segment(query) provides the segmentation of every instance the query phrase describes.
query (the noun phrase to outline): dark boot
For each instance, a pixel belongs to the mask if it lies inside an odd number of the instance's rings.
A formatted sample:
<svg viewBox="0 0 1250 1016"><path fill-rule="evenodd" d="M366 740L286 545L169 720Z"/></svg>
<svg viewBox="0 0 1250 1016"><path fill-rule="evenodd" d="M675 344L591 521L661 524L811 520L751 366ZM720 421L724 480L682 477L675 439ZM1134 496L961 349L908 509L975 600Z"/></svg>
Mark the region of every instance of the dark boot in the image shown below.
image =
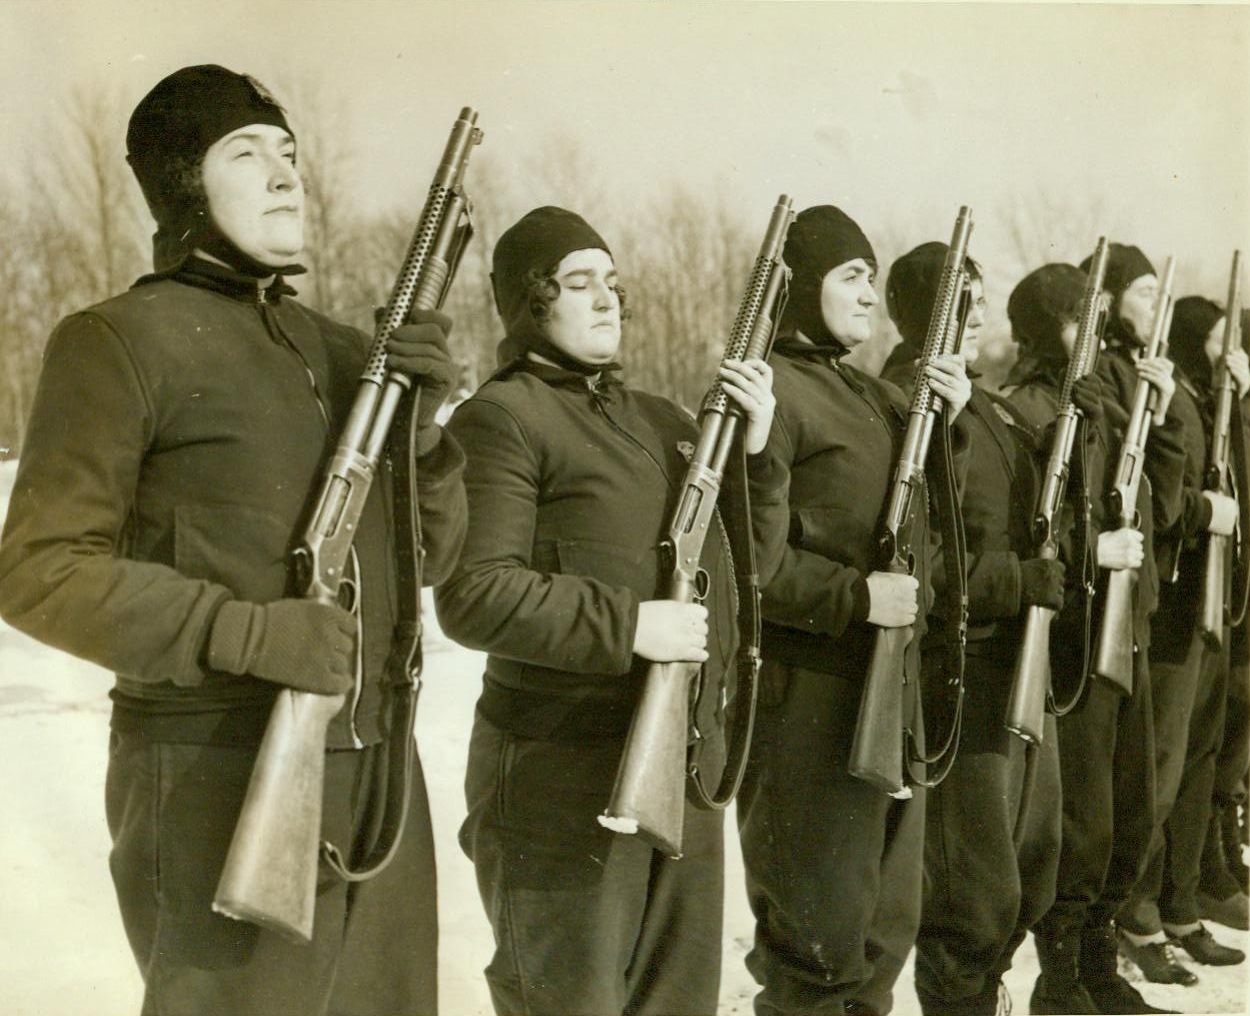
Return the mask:
<svg viewBox="0 0 1250 1016"><path fill-rule="evenodd" d="M1222 806L1214 803L1200 861L1199 896L1218 901L1230 898L1244 891L1230 869L1229 859L1225 852ZM1239 858L1240 852L1239 845L1235 850Z"/></svg>
<svg viewBox="0 0 1250 1016"><path fill-rule="evenodd" d="M1151 1007L1136 989L1117 972L1117 939L1114 924L1109 923L1085 928L1081 934L1078 967L1081 982L1099 1012L1105 1014L1136 1014L1169 1013L1174 1011Z"/></svg>
<svg viewBox="0 0 1250 1016"><path fill-rule="evenodd" d="M1030 998L1029 1013L1036 1014L1096 1014L1102 1012L1094 1003L1081 983L1079 973L1080 935L1050 936L1035 931L1034 937L1041 970Z"/></svg>

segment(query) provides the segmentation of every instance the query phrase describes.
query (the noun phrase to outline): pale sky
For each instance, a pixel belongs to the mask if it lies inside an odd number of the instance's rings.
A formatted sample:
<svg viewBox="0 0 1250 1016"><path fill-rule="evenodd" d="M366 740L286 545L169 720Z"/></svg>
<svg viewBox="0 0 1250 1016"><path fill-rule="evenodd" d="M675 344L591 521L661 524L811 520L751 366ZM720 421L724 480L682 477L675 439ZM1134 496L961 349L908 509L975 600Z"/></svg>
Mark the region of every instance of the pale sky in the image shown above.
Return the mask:
<svg viewBox="0 0 1250 1016"><path fill-rule="evenodd" d="M386 208L423 194L435 157L460 106L476 107L493 159L526 158L557 132L576 138L623 205L675 180L725 192L762 226L778 192L791 193L798 207L830 201L849 211L870 233L902 228L914 242L947 237L959 204L970 204L978 224L971 247L983 255L1002 242L998 210L1044 189L1086 207L1101 198L1112 238L1137 243L1160 262L1167 253L1218 278L1234 245L1250 245L1250 8L1240 6L944 4L756 2L389 2L385 0L159 0L68 2L2 0L0 9L0 138L7 165L21 154L24 137L56 116L56 104L73 87L117 87L128 110L161 76L187 63L216 62L254 75L283 97L275 82L318 76L342 107L359 177L358 201Z"/></svg>

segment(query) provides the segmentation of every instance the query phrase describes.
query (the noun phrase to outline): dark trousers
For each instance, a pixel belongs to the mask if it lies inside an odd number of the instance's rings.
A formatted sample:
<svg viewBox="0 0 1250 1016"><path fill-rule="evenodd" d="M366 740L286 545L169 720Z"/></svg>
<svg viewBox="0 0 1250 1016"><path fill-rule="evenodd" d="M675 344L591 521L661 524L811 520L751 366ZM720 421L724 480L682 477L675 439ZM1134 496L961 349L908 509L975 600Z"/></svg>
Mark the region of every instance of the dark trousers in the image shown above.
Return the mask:
<svg viewBox="0 0 1250 1016"><path fill-rule="evenodd" d="M755 1000L756 1014L842 1013L844 1002L855 1001L880 1014L891 1009L893 986L914 943L919 922L924 824L924 791L918 787L911 801L899 801L847 773L846 766L859 706L860 686L845 679L765 661L761 684L770 691L760 705L748 772L738 799L738 815L749 900L756 918L755 942L746 964L762 988Z"/></svg>
<svg viewBox="0 0 1250 1016"><path fill-rule="evenodd" d="M1041 746L1031 747L1003 727L1014 661L981 659L971 654L967 659L964 734L957 759L943 782L928 792L924 857L924 892L915 966L916 991L924 1013L995 1013L998 1000L998 985L1029 928L1047 912L1054 901L1061 828L1059 749L1054 717L1047 715Z"/></svg>
<svg viewBox="0 0 1250 1016"><path fill-rule="evenodd" d="M1187 924L1199 920L1196 897L1202 851L1209 821L1217 755L1223 735L1227 683L1226 652L1207 650L1201 632L1196 630L1186 659L1180 663L1151 662L1156 771L1156 824L1147 868L1120 917L1126 928L1143 935L1161 930L1162 923Z"/></svg>
<svg viewBox="0 0 1250 1016"><path fill-rule="evenodd" d="M1133 695L1125 697L1101 679L1091 676L1079 705L1057 722L1063 807L1062 837L1055 903L1034 930L1052 941L1078 935L1083 927L1098 928L1111 922L1145 869L1154 823L1154 751L1150 670L1144 653L1135 654ZM1059 666L1080 666L1067 659Z"/></svg>
<svg viewBox="0 0 1250 1016"><path fill-rule="evenodd" d="M1244 804L1246 800L1246 778L1250 763L1250 675L1246 665L1242 664L1230 669L1223 738L1217 758L1214 797L1216 804Z"/></svg>
<svg viewBox="0 0 1250 1016"><path fill-rule="evenodd" d="M412 785L406 831L395 859L379 877L349 886L323 866L319 876L312 943L298 945L273 932L212 913L211 904L253 766L255 751L246 748L154 743L112 733L106 787L106 810L113 843L110 865L126 932L145 981L144 1016L341 1016L421 1016L437 1012L437 937L434 857L426 789L418 763ZM375 840L387 770L385 744L367 749L327 753L322 834L358 861Z"/></svg>
<svg viewBox="0 0 1250 1016"><path fill-rule="evenodd" d="M527 739L500 730L479 714L474 724L466 778L467 815L460 841L475 867L480 894L495 935L496 951L485 972L496 1013L512 1016L713 1016L717 1008L722 949L724 815L686 805L682 857L673 861L637 837L606 831L596 820L608 804L623 747L620 738L570 744Z"/></svg>

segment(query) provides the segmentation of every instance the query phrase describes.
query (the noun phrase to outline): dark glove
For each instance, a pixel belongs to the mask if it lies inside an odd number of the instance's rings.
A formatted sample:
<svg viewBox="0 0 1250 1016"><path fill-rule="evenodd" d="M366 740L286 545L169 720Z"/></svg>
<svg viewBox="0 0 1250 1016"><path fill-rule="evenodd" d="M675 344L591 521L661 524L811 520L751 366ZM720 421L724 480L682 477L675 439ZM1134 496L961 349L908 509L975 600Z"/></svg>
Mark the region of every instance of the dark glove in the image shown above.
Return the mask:
<svg viewBox="0 0 1250 1016"><path fill-rule="evenodd" d="M448 350L447 338L452 328L452 318L438 310L412 310L408 322L394 329L387 343L387 368L415 377L421 383L421 395L417 416L417 427L422 429L433 423L436 412L446 398L457 372Z"/></svg>
<svg viewBox="0 0 1250 1016"><path fill-rule="evenodd" d="M1076 381L1073 387L1072 398L1074 404L1091 423L1095 423L1101 420L1104 414L1103 405L1103 387L1099 378L1093 374L1088 374Z"/></svg>
<svg viewBox="0 0 1250 1016"><path fill-rule="evenodd" d="M263 604L227 600L218 611L208 640L207 663L214 669L240 675L249 675L308 692L330 695L347 693L354 685L354 639L357 625L353 616L341 607L302 599L285 599Z"/></svg>
<svg viewBox="0 0 1250 1016"><path fill-rule="evenodd" d="M1062 609L1064 598L1065 565L1061 561L1038 558L1021 562L1019 567L1020 575L1020 597L1022 606L1034 605L1048 608L1058 611Z"/></svg>

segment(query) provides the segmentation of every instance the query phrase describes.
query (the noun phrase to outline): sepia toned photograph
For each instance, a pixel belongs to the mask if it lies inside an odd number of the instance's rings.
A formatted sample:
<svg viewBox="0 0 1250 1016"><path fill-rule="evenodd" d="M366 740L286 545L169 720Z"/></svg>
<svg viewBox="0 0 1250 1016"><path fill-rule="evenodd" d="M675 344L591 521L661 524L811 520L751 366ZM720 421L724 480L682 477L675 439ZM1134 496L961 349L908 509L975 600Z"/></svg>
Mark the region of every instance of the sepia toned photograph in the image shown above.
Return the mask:
<svg viewBox="0 0 1250 1016"><path fill-rule="evenodd" d="M887 1016L1250 1012L1250 457L1250 7L1237 3L971 3L816 0L6 0L0 7L0 853L0 1009L8 1016Z"/></svg>

